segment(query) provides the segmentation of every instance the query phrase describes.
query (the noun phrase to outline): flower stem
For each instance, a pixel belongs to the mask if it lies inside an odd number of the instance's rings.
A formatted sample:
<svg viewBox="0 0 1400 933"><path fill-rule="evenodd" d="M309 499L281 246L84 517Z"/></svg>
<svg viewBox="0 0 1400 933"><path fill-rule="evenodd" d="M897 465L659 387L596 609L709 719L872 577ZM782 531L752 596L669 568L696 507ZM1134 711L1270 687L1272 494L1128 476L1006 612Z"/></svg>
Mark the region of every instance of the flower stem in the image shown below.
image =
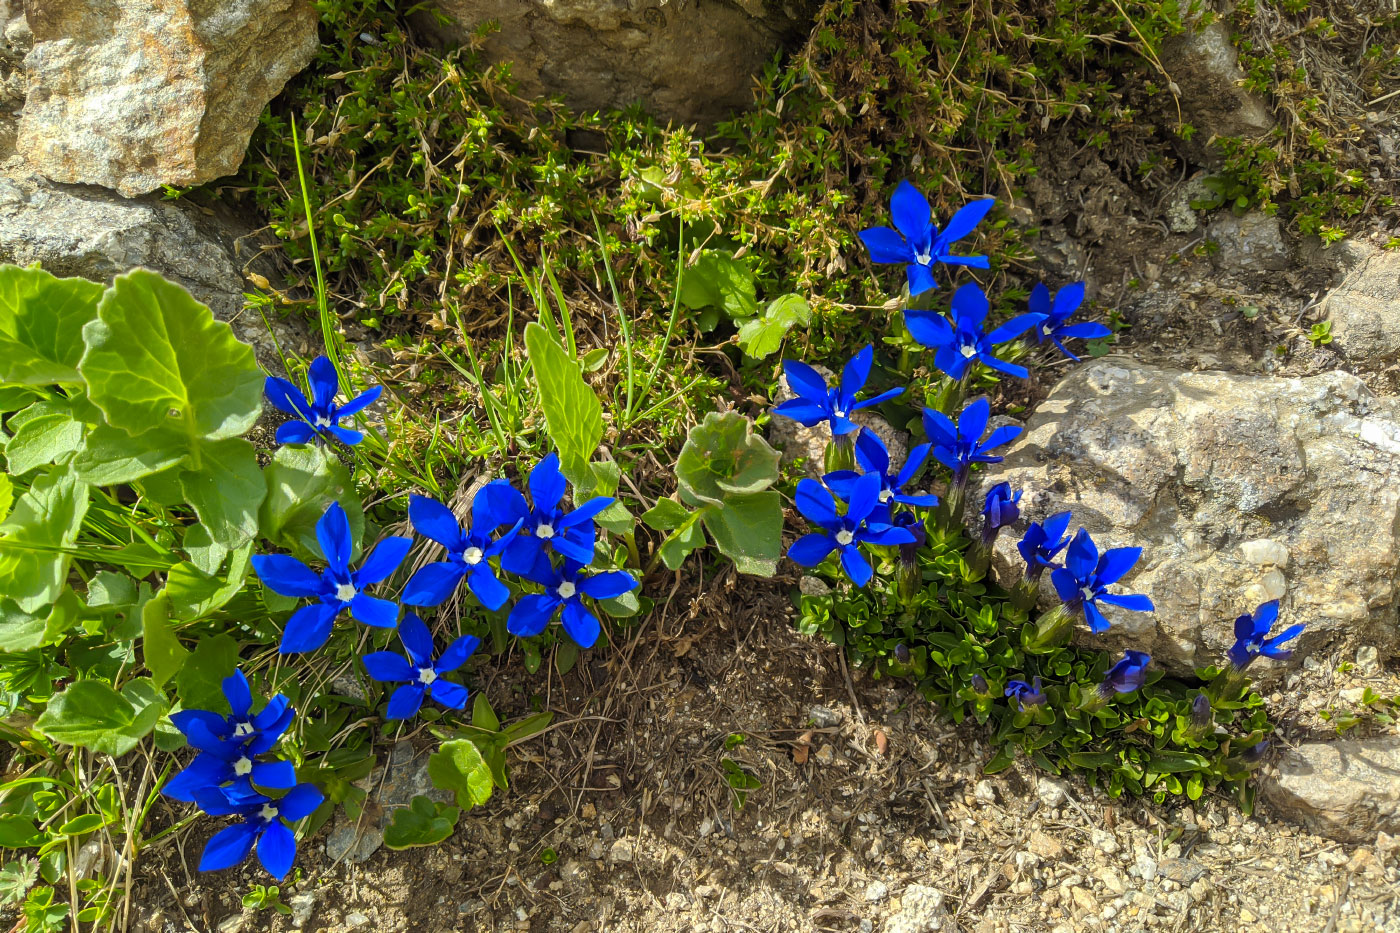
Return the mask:
<svg viewBox="0 0 1400 933"><path fill-rule="evenodd" d="M824 472L829 473L842 470L854 470L856 466L854 451L854 434L836 435L827 446L824 453Z"/></svg>

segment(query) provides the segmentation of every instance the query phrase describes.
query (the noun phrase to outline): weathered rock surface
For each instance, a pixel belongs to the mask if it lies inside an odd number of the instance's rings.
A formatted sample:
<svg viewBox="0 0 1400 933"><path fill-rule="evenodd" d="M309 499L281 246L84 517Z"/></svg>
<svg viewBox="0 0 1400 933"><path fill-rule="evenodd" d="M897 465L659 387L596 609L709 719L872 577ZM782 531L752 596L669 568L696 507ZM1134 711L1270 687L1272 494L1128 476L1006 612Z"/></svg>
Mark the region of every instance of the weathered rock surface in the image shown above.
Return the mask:
<svg viewBox="0 0 1400 933"><path fill-rule="evenodd" d="M1176 99L1183 120L1197 130L1190 140L1178 140L1178 145L1197 163L1214 166L1223 163L1223 155L1209 143L1214 136L1259 136L1274 127L1274 119L1265 101L1243 88L1244 74L1239 64L1237 50L1230 40L1229 29L1223 21L1218 20L1200 29L1190 29L1162 44L1160 61L1178 89Z"/></svg>
<svg viewBox="0 0 1400 933"><path fill-rule="evenodd" d="M1335 343L1350 360L1374 367L1385 367L1400 363L1400 252L1377 250L1369 253L1324 300L1323 308L1331 322Z"/></svg>
<svg viewBox="0 0 1400 933"><path fill-rule="evenodd" d="M1338 371L1302 380L1163 370L1109 357L1078 369L1060 383L1039 407L1003 464L986 473L983 488L1003 479L1024 491L1022 524L1068 508L1102 547L1141 545L1144 556L1124 589L1152 596L1156 613L1108 612L1115 627L1094 643L1143 650L1177 673L1221 660L1233 640L1232 619L1267 599L1283 598L1283 622L1308 624L1300 644L1305 653L1336 643L1371 644L1385 657L1397 647L1397 574L1400 564L1400 405L1372 397L1358 378ZM999 572L1019 575L1022 566L1014 546L1020 529L998 541Z"/></svg>
<svg viewBox="0 0 1400 933"><path fill-rule="evenodd" d="M17 150L37 171L52 181L103 185L130 197L156 190L163 185L196 185L234 172L240 164L262 109L317 51L317 13L307 0L33 0L25 10L34 45L24 60L27 94L18 127Z"/></svg>
<svg viewBox="0 0 1400 933"><path fill-rule="evenodd" d="M1277 809L1317 834L1350 843L1373 843L1380 832L1400 833L1400 739L1391 737L1306 743L1285 751L1276 771L1265 774L1260 783L1262 795Z"/></svg>
<svg viewBox="0 0 1400 933"><path fill-rule="evenodd" d="M1237 216L1232 211L1220 211L1209 225L1209 238L1219 246L1211 259L1217 268L1235 271L1250 272L1282 271L1291 267L1290 254L1278 219L1259 212L1252 212Z"/></svg>
<svg viewBox="0 0 1400 933"><path fill-rule="evenodd" d="M125 200L98 189L51 185L37 177L13 178L0 174L0 261L26 265L37 262L55 275L80 277L105 282L140 265L158 272L188 289L195 298L208 305L219 319L229 321L238 337L254 345L263 364L276 371L282 367L261 315L243 310L245 283L239 267L252 251L240 253L230 235L216 223L196 222L194 210L153 199ZM305 327L269 316L283 350L302 352L307 346Z"/></svg>
<svg viewBox="0 0 1400 933"><path fill-rule="evenodd" d="M497 21L501 28L483 41L486 55L494 61L508 61L525 97L560 93L574 109L589 110L626 107L639 101L660 117L709 125L752 103L752 81L778 48L803 38L817 5L807 0L785 3L761 0L721 0L709 3L678 3L673 0L441 0L440 7L459 24L445 31L424 23L450 43L465 44L471 32L486 21Z"/></svg>
<svg viewBox="0 0 1400 933"><path fill-rule="evenodd" d="M325 844L326 854L333 859L347 858L354 863L363 862L382 846L384 830L390 825L394 810L410 806L415 796L426 796L439 803L452 803L453 793L435 788L428 774L429 754L419 754L409 741L401 741L395 744L386 763L378 767L365 779L356 784L370 793L362 820L357 823L349 820L342 814L333 825Z"/></svg>

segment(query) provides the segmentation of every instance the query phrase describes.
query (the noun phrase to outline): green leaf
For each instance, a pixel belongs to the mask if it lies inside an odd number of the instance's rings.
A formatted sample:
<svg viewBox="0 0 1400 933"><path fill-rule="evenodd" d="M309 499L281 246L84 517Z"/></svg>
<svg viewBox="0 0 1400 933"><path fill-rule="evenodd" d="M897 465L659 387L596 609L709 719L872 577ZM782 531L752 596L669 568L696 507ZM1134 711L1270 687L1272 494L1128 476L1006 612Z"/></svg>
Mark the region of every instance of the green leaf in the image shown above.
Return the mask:
<svg viewBox="0 0 1400 933"><path fill-rule="evenodd" d="M186 529L182 545L189 557L190 563L205 574L212 575L216 573L230 550L214 541L208 531L201 525L192 525Z"/></svg>
<svg viewBox="0 0 1400 933"><path fill-rule="evenodd" d="M93 609L114 609L134 605L137 600L137 587L135 581L127 575L107 570L99 570L88 583L87 605Z"/></svg>
<svg viewBox="0 0 1400 933"><path fill-rule="evenodd" d="M60 743L78 746L119 757L134 748L151 729L166 707L159 694L149 681L133 681L120 693L102 681L84 680L74 683L51 699L44 712L35 723L35 728Z"/></svg>
<svg viewBox="0 0 1400 933"><path fill-rule="evenodd" d="M38 880L38 862L32 858L24 857L6 863L0 870L0 904L12 904L21 900L27 892ZM0 839L0 847L13 848L5 845Z"/></svg>
<svg viewBox="0 0 1400 933"><path fill-rule="evenodd" d="M779 454L761 437L752 433L752 423L742 414L731 412L710 412L701 423L692 427L678 458L676 468L681 501L688 505L718 504L731 494L751 494L765 490L778 480Z"/></svg>
<svg viewBox="0 0 1400 933"><path fill-rule="evenodd" d="M201 638L175 677L175 687L181 706L186 709L204 709L223 713L229 709L221 688L222 681L233 673L239 662L239 647L237 642L226 633Z"/></svg>
<svg viewBox="0 0 1400 933"><path fill-rule="evenodd" d="M642 522L654 530L661 531L672 531L680 527L690 516L691 512L678 502L672 499L660 499L654 507L641 515Z"/></svg>
<svg viewBox="0 0 1400 933"><path fill-rule="evenodd" d="M752 316L757 310L754 274L742 260L735 258L729 250L702 250L696 262L685 270L682 278L679 299L688 309L720 308L734 321Z"/></svg>
<svg viewBox="0 0 1400 933"><path fill-rule="evenodd" d="M775 489L752 494L729 496L720 506L711 505L702 510L702 519L717 548L734 562L740 573L769 577L775 574L781 554L781 540L783 524L782 499Z"/></svg>
<svg viewBox="0 0 1400 933"><path fill-rule="evenodd" d="M47 839L46 834L40 830L33 820L15 813L0 813L0 849L15 849L42 845Z"/></svg>
<svg viewBox="0 0 1400 933"><path fill-rule="evenodd" d="M454 830L461 813L458 807L436 803L426 796L418 795L413 798L409 807L400 807L394 810L391 822L384 830L383 839L384 845L393 850L401 850L416 847L435 845L449 838Z"/></svg>
<svg viewBox="0 0 1400 933"><path fill-rule="evenodd" d="M601 527L615 534L626 535L634 529L636 520L620 500L612 503L595 517L594 522Z"/></svg>
<svg viewBox="0 0 1400 933"><path fill-rule="evenodd" d="M209 309L195 300L184 289L147 270L139 269L117 277L98 305L97 319L89 322L82 333L88 347L78 366L88 385L90 398L105 414L110 424L136 435L163 427L172 428L188 439L188 447L197 448L200 440L218 440L240 436L252 427L260 412L263 378L251 347L237 340L228 324L215 320Z"/></svg>
<svg viewBox="0 0 1400 933"><path fill-rule="evenodd" d="M1199 754L1188 752L1159 751L1154 753L1148 762L1146 767L1148 772L1176 773L1207 770L1210 766L1209 761Z"/></svg>
<svg viewBox="0 0 1400 933"><path fill-rule="evenodd" d="M254 542L248 542L234 552L228 572L222 576L206 573L191 562L183 561L171 568L167 576L166 592L170 598L174 614L181 619L191 621L201 618L225 605L243 588Z"/></svg>
<svg viewBox="0 0 1400 933"><path fill-rule="evenodd" d="M258 509L267 494L266 485L258 465L255 449L249 441L241 438L231 438L204 445L199 470L185 469L180 474L180 482L186 498L194 508L213 541L230 549L237 548L250 541L258 530Z"/></svg>
<svg viewBox="0 0 1400 933"><path fill-rule="evenodd" d="M101 284L78 278L60 279L36 267L24 268L4 264L0 269L0 382L44 386L60 383L69 384L82 382L77 368L84 349L82 328L96 317L98 303L105 289Z"/></svg>
<svg viewBox="0 0 1400 933"><path fill-rule="evenodd" d="M36 612L56 599L64 586L72 558L64 550L73 548L88 507L88 487L77 479L70 469L55 468L39 476L20 498L6 521L0 524L0 580L5 580L6 596L14 600L24 612Z"/></svg>
<svg viewBox="0 0 1400 933"><path fill-rule="evenodd" d="M83 423L74 417L72 405L64 398L38 402L11 416L6 426L13 434L4 446L9 475L18 476L38 467L61 461L71 456L81 443L85 430Z"/></svg>
<svg viewBox="0 0 1400 933"><path fill-rule="evenodd" d="M280 447L263 473L267 491L259 515L262 536L277 545L288 549L304 561L321 557L314 526L332 502L339 501L345 509L351 523L352 539L358 541L363 533L363 510L348 469L327 449L312 445L285 445Z"/></svg>
<svg viewBox="0 0 1400 933"><path fill-rule="evenodd" d="M579 365L561 345L538 323L530 323L525 329L524 337L528 355L534 372L549 435L558 450L562 471L574 486L592 486L595 480L588 464L601 442L604 430L601 403L584 379Z"/></svg>
<svg viewBox="0 0 1400 933"><path fill-rule="evenodd" d="M92 485L102 486L127 484L175 466L186 458L189 448L188 439L177 431L164 426L136 436L103 422L95 425L88 431L73 461L74 469L82 480Z"/></svg>
<svg viewBox="0 0 1400 933"><path fill-rule="evenodd" d="M431 755L428 764L428 773L434 787L455 792L458 806L465 809L484 804L489 800L493 789L493 781L488 767L476 745L466 738L443 742L439 750Z"/></svg>
<svg viewBox="0 0 1400 933"><path fill-rule="evenodd" d="M0 473L0 521L3 521L8 515L14 500L14 486L8 474Z"/></svg>
<svg viewBox="0 0 1400 933"><path fill-rule="evenodd" d="M500 722L484 693L479 693L475 696L471 721L473 726L492 732L500 731Z"/></svg>
<svg viewBox="0 0 1400 933"><path fill-rule="evenodd" d="M27 650L58 642L63 634L78 625L82 619L84 608L82 601L70 587L65 587L57 600L50 606L47 614L35 614L23 613L11 600L0 600L0 651L9 652Z"/></svg>
<svg viewBox="0 0 1400 933"><path fill-rule="evenodd" d="M749 356L756 359L763 359L779 349L788 331L796 324L809 325L811 320L810 306L804 297L796 294L787 294L773 301L762 315L745 322L739 329L738 338L741 349Z"/></svg>
<svg viewBox="0 0 1400 933"><path fill-rule="evenodd" d="M162 591L146 603L142 610L142 624L143 628L142 651L143 661L156 687L161 687L175 676L190 656L189 650L183 647L175 633L171 613L171 600L168 592Z"/></svg>

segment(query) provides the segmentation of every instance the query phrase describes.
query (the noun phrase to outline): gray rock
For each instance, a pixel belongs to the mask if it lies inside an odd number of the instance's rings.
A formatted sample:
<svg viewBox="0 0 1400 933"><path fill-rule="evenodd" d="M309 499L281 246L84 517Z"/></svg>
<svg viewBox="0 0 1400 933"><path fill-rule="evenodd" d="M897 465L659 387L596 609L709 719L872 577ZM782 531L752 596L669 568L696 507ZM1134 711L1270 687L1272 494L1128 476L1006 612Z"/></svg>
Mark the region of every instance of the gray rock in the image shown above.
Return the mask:
<svg viewBox="0 0 1400 933"><path fill-rule="evenodd" d="M290 922L293 927L299 929L303 927L310 918L311 913L315 905L315 895L311 893L297 893L288 898L287 904L291 912Z"/></svg>
<svg viewBox="0 0 1400 933"><path fill-rule="evenodd" d="M1289 268L1291 263L1289 249L1284 239L1278 219L1259 212L1237 215L1230 211L1219 211L1210 223L1208 236L1219 247L1212 257L1213 264L1221 270L1251 272L1281 271Z"/></svg>
<svg viewBox="0 0 1400 933"><path fill-rule="evenodd" d="M79 276L104 283L136 267L151 268L188 289L195 298L209 306L217 318L229 322L237 336L257 348L260 362L274 371L282 369L280 359L261 314L244 311L244 279L239 265L252 257L241 254L229 224L200 216L192 209L150 198L127 200L97 189L53 185L35 176L16 178L0 175L0 261L26 265L37 262L57 276ZM300 321L284 321L270 315L268 321L283 352L309 350L308 334Z"/></svg>
<svg viewBox="0 0 1400 933"><path fill-rule="evenodd" d="M1323 301L1323 309L1331 322L1334 345L1343 351L1348 359L1372 366L1391 366L1400 360L1400 252L1377 250L1369 253Z"/></svg>
<svg viewBox="0 0 1400 933"><path fill-rule="evenodd" d="M787 465L801 459L805 460L805 470L810 477L819 478L824 472L824 455L832 435L829 427L825 422L809 428L787 417L774 414L767 427L766 438L772 446L780 451L782 464ZM883 441L890 454L891 469L896 470L904 463L910 451L910 436L907 432L896 429L877 413L869 409L862 409L852 414L851 419L863 428L871 431ZM794 397L784 377L780 381L772 403L777 405ZM818 364L812 367L820 373L830 386L835 384L837 377L825 366Z"/></svg>
<svg viewBox="0 0 1400 933"><path fill-rule="evenodd" d="M1168 197L1164 210L1169 229L1175 233L1187 233L1195 231L1200 226L1197 211L1191 206L1193 202L1208 200L1213 194L1205 184L1206 174L1198 173L1176 188Z"/></svg>
<svg viewBox="0 0 1400 933"><path fill-rule="evenodd" d="M409 806L415 796L426 796L438 803L448 804L453 802L453 793L435 788L428 774L429 753L418 753L410 741L395 743L387 762L378 766L357 785L370 793L366 801L366 811L358 823L339 815L326 841L326 855L335 861L345 858L354 863L363 863L382 846L384 831L392 820L394 810Z"/></svg>
<svg viewBox="0 0 1400 933"><path fill-rule="evenodd" d="M1275 122L1267 104L1242 86L1245 76L1239 64L1237 51L1230 39L1229 29L1223 21L1218 20L1198 30L1191 28L1162 44L1159 58L1177 88L1176 101L1184 121L1197 130L1190 140L1178 140L1177 144L1197 163L1216 167L1224 162L1222 152L1209 144L1213 137L1252 137L1268 132Z"/></svg>
<svg viewBox="0 0 1400 933"><path fill-rule="evenodd" d="M1158 369L1110 357L1077 369L1052 390L1002 464L987 472L983 486L1004 480L1023 490L1023 524L1069 508L1101 547L1143 546L1142 560L1121 591L1147 593L1157 606L1154 614L1107 609L1114 628L1092 642L1109 650L1142 649L1176 673L1221 660L1233 640L1232 619L1267 599L1284 597L1281 625L1306 622L1301 655L1337 644L1374 645L1385 658L1396 649L1397 573L1400 569L1400 403L1373 398L1358 378L1338 371L1300 380ZM995 566L1008 583L1022 572L1014 531L998 540Z"/></svg>
<svg viewBox="0 0 1400 933"><path fill-rule="evenodd" d="M34 43L25 60L28 91L18 129L17 150L38 171L52 181L102 185L131 197L167 185L196 185L236 171L264 106L311 60L318 47L316 10L307 0L52 0L26 6Z"/></svg>
<svg viewBox="0 0 1400 933"><path fill-rule="evenodd" d="M1400 739L1393 737L1306 743L1285 751L1276 772L1268 772L1260 778L1260 791L1282 817L1300 823L1317 834L1345 842L1358 844L1375 842L1379 832L1400 833Z"/></svg>
<svg viewBox="0 0 1400 933"><path fill-rule="evenodd" d="M626 107L639 101L661 117L708 125L752 104L752 80L779 48L805 38L817 5L809 0L783 3L761 0L738 0L732 3L677 3L666 0L440 0L439 7L457 21L445 30L424 19L423 24L449 44L466 45L473 30L490 20L501 26L481 43L488 59L508 62L525 95L561 94L574 109L589 110Z"/></svg>
<svg viewBox="0 0 1400 933"><path fill-rule="evenodd" d="M900 911L888 920L884 928L887 933L935 933L943 928L948 919L944 906L944 895L936 889L922 884L910 884L902 893Z"/></svg>

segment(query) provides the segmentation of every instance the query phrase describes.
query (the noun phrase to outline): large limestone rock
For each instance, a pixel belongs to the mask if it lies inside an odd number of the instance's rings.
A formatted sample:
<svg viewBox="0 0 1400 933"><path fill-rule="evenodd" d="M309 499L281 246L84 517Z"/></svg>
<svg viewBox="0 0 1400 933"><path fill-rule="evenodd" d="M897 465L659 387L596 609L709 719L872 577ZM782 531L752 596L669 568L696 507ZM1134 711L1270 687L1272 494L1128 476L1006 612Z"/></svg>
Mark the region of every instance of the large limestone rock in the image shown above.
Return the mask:
<svg viewBox="0 0 1400 933"><path fill-rule="evenodd" d="M1027 429L1001 465L985 474L983 488L1003 479L1024 490L1023 523L1068 508L1102 547L1141 545L1144 556L1125 588L1150 595L1158 608L1154 614L1108 610L1115 627L1094 642L1112 649L1134 646L1179 673L1221 660L1233 640L1232 619L1268 599L1283 597L1283 623L1306 622L1300 650L1316 651L1337 643L1366 643L1389 655L1400 639L1396 608L1400 545L1400 404L1372 397L1358 378L1338 371L1302 380L1163 370L1109 357L1078 369L1062 381L1031 417ZM1022 566L1013 546L1020 530L998 542L1000 572L1018 575Z"/></svg>
<svg viewBox="0 0 1400 933"><path fill-rule="evenodd" d="M317 15L309 0L29 0L25 11L34 44L25 59L27 94L18 128L17 149L33 168L52 181L103 185L130 197L167 186L200 184L236 171L263 108L317 51Z"/></svg>
<svg viewBox="0 0 1400 933"><path fill-rule="evenodd" d="M1276 772L1267 772L1260 780L1262 795L1279 811L1318 834L1349 843L1373 843L1380 832L1400 833L1400 740L1392 737L1305 743L1284 752Z"/></svg>
<svg viewBox="0 0 1400 933"><path fill-rule="evenodd" d="M1374 368L1383 368L1400 364L1400 252L1384 250L1368 251L1367 255L1326 298L1323 307L1330 321L1335 342L1349 360Z"/></svg>
<svg viewBox="0 0 1400 933"><path fill-rule="evenodd" d="M1183 120L1197 130L1190 140L1180 139L1178 143L1192 159L1200 164L1215 166L1224 163L1222 154L1208 143L1214 136L1255 138L1271 130L1275 122L1266 102L1243 87L1245 77L1238 60L1238 53L1231 41L1229 29L1221 19L1203 28L1191 28L1164 43L1160 51L1160 61L1177 88L1175 103Z"/></svg>
<svg viewBox="0 0 1400 933"><path fill-rule="evenodd" d="M588 110L626 107L639 101L660 117L709 125L752 103L752 80L778 48L803 38L817 6L812 0L718 0L704 3L669 0L440 0L439 7L457 22L446 30L424 22L447 42L464 45L474 29L491 20L501 27L484 40L485 54L494 61L509 61L525 95L561 94L575 109Z"/></svg>

